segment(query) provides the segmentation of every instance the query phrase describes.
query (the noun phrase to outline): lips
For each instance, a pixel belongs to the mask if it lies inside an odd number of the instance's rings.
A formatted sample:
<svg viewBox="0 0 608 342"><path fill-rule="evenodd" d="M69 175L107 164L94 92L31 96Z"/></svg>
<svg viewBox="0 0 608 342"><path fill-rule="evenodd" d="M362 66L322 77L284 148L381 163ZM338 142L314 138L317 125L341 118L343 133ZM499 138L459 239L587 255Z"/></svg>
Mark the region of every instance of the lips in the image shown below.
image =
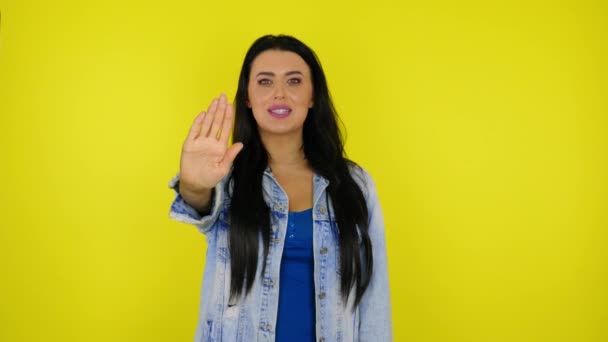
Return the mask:
<svg viewBox="0 0 608 342"><path fill-rule="evenodd" d="M287 116L291 113L292 109L288 106L284 105L274 105L269 108L268 109L268 113L274 117L279 118L283 118Z"/></svg>

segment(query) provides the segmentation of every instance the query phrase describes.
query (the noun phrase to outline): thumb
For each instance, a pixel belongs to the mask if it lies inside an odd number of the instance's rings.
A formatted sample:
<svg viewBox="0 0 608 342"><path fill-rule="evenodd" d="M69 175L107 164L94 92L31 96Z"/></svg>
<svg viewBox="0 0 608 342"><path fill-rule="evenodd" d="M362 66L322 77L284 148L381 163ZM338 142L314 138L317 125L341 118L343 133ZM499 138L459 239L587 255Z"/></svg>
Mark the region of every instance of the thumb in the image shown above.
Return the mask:
<svg viewBox="0 0 608 342"><path fill-rule="evenodd" d="M226 153L222 162L223 164L229 168L230 168L235 159L237 155L242 149L244 145L240 142L236 142L238 143L235 143L227 149Z"/></svg>

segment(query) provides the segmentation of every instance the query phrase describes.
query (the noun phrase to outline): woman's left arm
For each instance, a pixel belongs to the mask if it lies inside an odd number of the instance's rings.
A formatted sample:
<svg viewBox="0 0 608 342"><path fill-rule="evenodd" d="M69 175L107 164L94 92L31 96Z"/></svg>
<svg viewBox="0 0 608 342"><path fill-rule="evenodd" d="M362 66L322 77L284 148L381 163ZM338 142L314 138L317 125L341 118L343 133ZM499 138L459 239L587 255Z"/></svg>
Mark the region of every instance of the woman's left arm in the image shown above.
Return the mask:
<svg viewBox="0 0 608 342"><path fill-rule="evenodd" d="M369 236L371 240L373 257L373 271L370 283L360 302L359 309L360 316L359 335L359 341L363 342L372 341L392 341L392 324L390 298L389 289L387 257L384 221L374 181L368 173L364 171L364 176L366 191L366 199L369 215Z"/></svg>

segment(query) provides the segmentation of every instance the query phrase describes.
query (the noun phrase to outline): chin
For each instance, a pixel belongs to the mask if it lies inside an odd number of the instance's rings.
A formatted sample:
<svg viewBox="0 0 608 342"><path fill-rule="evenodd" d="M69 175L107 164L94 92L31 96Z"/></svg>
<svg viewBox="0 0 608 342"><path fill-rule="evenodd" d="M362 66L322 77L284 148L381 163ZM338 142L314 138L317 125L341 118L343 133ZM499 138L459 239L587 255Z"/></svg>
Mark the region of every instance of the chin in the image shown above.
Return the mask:
<svg viewBox="0 0 608 342"><path fill-rule="evenodd" d="M302 129L292 128L283 128L271 127L273 128L267 127L259 127L260 132L261 134L278 135L285 135L283 136L298 134L301 130Z"/></svg>
<svg viewBox="0 0 608 342"><path fill-rule="evenodd" d="M298 134L302 132L303 128L303 122L294 122L293 119L295 118L285 118L277 120L272 118L265 118L263 122L258 121L258 129L261 134L283 135Z"/></svg>

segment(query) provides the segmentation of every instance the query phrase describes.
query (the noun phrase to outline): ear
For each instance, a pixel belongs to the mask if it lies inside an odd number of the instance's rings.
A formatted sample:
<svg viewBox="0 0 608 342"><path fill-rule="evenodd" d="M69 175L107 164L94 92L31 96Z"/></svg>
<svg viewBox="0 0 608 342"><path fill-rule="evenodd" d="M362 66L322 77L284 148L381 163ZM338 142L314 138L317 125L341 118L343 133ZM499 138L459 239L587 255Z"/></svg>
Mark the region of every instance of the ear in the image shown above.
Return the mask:
<svg viewBox="0 0 608 342"><path fill-rule="evenodd" d="M251 108L251 105L249 99L247 99L246 102L247 107L250 108Z"/></svg>
<svg viewBox="0 0 608 342"><path fill-rule="evenodd" d="M313 108L314 104L314 100L312 98L309 104L309 107L307 108Z"/></svg>

